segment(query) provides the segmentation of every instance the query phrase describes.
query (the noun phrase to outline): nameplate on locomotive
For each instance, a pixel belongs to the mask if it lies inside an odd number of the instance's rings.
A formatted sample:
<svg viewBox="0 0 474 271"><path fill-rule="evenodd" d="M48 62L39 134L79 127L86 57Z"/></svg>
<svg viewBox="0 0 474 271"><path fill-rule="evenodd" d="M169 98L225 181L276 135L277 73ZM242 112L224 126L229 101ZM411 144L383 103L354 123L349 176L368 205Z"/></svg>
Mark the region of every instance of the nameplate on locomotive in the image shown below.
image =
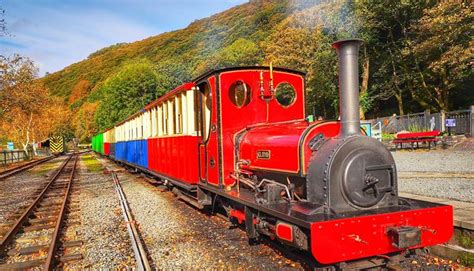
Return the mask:
<svg viewBox="0 0 474 271"><path fill-rule="evenodd" d="M261 159L266 160L270 159L270 151L268 150L261 150L257 151L257 159Z"/></svg>

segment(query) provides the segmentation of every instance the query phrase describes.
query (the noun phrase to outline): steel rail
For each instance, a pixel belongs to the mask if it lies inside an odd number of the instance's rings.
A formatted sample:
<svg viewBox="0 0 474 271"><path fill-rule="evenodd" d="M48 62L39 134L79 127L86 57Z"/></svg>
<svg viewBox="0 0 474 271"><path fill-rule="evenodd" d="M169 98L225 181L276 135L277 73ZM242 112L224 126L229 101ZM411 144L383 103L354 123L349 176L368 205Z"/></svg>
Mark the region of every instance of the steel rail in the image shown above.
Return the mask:
<svg viewBox="0 0 474 271"><path fill-rule="evenodd" d="M79 155L75 153L75 158L72 170L70 175L65 194L64 195L61 208L59 213L54 232L53 233L48 252L48 256L46 261L44 265L44 270L53 270L54 268L55 256L58 248L59 238L64 220L65 211L68 202L71 189L71 186L75 176L76 167Z"/></svg>
<svg viewBox="0 0 474 271"><path fill-rule="evenodd" d="M2 239L0 243L0 255L6 250L7 246L12 239L34 210L34 209L43 198L43 197L48 190L50 186L54 183L70 160L71 160L72 156L69 156L66 161L62 164L57 172L53 176L45 187L30 206L23 213L16 221L13 227L10 228L10 229Z"/></svg>
<svg viewBox="0 0 474 271"><path fill-rule="evenodd" d="M115 172L112 172L113 181L114 181L115 188L119 197L120 203L123 213L124 218L126 222L128 232L130 236L133 249L138 270L152 270L150 266L146 252L141 241L133 219L126 197L121 186L118 178Z"/></svg>
<svg viewBox="0 0 474 271"><path fill-rule="evenodd" d="M0 172L0 180L2 180L6 178L16 174L24 171L38 165L57 157L58 156L50 156L45 158L27 163L14 168L8 169L4 171Z"/></svg>

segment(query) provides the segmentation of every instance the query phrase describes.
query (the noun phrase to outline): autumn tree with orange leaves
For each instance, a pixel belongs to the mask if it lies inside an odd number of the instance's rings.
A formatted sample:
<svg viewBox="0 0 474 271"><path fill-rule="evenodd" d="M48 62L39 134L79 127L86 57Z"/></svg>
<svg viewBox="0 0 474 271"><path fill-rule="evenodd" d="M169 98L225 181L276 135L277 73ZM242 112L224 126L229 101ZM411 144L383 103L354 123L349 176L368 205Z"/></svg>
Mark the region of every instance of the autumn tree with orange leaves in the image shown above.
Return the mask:
<svg viewBox="0 0 474 271"><path fill-rule="evenodd" d="M32 60L18 55L13 55L12 57L0 57L0 134L3 138L22 146L23 149L27 154L29 145L44 139L66 126L70 117L68 109L59 98L50 96L47 90L41 83L36 80L38 71Z"/></svg>

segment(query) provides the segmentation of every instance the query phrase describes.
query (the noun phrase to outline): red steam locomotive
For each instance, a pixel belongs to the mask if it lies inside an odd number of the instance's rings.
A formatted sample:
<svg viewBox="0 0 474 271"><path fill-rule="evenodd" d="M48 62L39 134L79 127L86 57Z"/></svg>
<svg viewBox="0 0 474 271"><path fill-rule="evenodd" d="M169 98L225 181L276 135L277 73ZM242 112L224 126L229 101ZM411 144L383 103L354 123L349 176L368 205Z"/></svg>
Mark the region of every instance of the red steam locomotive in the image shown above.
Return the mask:
<svg viewBox="0 0 474 271"><path fill-rule="evenodd" d="M318 263L350 266L353 262L359 267L370 267L396 261L415 249L447 242L453 233L453 211L451 206L431 203L399 197L397 189L397 172L393 156L380 142L364 135L360 130L359 111L358 52L362 41L354 39L336 42L334 46L339 56L340 121L322 121L308 122L305 118L304 74L284 68L260 67L244 67L224 69L210 72L172 91L93 139L94 150L103 153L118 162L158 177L181 198L199 208L222 209L234 223L243 225L250 241L267 236L311 254Z"/></svg>

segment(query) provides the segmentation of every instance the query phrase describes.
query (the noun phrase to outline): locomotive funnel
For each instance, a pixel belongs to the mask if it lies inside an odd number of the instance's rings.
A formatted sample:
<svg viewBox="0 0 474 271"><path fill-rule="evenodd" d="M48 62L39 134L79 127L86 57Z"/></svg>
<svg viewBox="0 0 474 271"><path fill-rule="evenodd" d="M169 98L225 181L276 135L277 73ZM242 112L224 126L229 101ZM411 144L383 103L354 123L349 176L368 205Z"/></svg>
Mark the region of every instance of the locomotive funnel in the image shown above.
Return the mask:
<svg viewBox="0 0 474 271"><path fill-rule="evenodd" d="M337 50L339 69L339 108L340 112L341 128L339 136L344 137L360 134L360 124L359 101L359 79L358 62L359 48L364 42L360 39L347 39L345 40L341 40L333 43L333 48Z"/></svg>

